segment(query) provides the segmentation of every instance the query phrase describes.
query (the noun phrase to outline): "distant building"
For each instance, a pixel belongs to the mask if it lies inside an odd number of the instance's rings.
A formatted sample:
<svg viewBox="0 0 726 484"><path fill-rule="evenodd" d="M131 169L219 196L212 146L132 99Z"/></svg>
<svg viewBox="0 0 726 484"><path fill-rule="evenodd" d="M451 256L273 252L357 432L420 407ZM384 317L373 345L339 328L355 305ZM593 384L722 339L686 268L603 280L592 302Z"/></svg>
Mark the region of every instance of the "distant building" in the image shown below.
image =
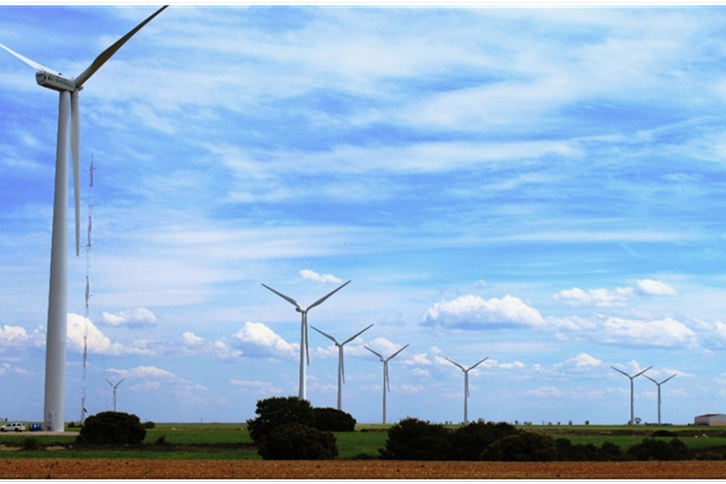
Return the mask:
<svg viewBox="0 0 726 484"><path fill-rule="evenodd" d="M719 426L726 426L726 414L703 414L705 415L696 416L694 420L694 425Z"/></svg>

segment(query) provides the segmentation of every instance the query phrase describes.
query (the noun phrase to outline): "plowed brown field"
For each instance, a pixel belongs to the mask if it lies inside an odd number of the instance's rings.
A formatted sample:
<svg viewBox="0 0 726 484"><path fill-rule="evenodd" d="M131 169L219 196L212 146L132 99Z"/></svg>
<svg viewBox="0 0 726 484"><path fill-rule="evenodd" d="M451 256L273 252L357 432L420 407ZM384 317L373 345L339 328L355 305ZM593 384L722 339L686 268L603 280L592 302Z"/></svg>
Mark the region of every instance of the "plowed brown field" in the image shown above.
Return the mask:
<svg viewBox="0 0 726 484"><path fill-rule="evenodd" d="M545 479L726 479L726 461L640 462L550 462L546 463L462 462L430 462L354 460L328 461L247 461L212 460L82 459L22 459L0 459L0 478L7 479L209 479Z"/></svg>

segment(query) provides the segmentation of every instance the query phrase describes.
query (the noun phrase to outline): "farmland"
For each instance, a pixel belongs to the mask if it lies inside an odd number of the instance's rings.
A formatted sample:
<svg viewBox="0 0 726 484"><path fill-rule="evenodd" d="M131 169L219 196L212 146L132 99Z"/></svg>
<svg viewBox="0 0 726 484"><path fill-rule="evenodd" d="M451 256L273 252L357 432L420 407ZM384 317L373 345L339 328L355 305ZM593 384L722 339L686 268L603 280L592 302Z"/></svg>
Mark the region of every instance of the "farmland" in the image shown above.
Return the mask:
<svg viewBox="0 0 726 484"><path fill-rule="evenodd" d="M243 424L205 424L160 424L149 430L142 445L119 448L77 448L74 444L75 433L40 435L30 433L0 435L1 478L172 478L176 479L193 478L260 478L264 479L285 478L377 478L382 479L405 478L415 479L540 478L650 478L723 478L726 474L726 460L672 462L530 462L520 463L488 462L388 461L379 459L378 449L383 448L387 438L386 429L379 425L358 426L356 432L335 432L339 451L338 459L326 461L262 461ZM624 449L640 442L659 427L587 426L531 426L526 429L569 440L573 443L601 445L606 440ZM711 452L710 458L722 459L726 449L726 431L718 428L668 427L689 447L699 452Z"/></svg>

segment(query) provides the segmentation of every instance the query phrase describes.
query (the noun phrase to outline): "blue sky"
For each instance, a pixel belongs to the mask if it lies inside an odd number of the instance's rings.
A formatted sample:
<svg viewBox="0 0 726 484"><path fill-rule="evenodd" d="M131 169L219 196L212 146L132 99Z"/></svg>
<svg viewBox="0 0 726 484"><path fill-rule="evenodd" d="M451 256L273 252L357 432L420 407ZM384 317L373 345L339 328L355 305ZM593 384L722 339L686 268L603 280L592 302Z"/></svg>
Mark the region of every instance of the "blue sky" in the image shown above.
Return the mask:
<svg viewBox="0 0 726 484"><path fill-rule="evenodd" d="M125 379L118 391L118 408L155 422L243 421L253 416L257 399L297 394L299 318L293 307L261 286L262 282L308 305L350 278L353 282L310 313L309 323L342 340L371 324L375 325L347 347L343 405L360 423L381 421L381 363L361 345L389 354L410 343L390 364L389 422L408 416L442 422L463 419L463 375L446 357L468 366L489 356L470 376L469 418L501 421L625 423L629 417L629 382L610 366L632 373L653 365L647 374L659 381L677 373L663 388L663 421L689 424L697 414L726 411L726 326L723 322L726 220L721 199L726 187L726 58L725 9L718 7L497 8L493 7L175 7L165 10L86 83L81 94L82 220L87 220L89 164L95 160L90 312L84 320L86 257L69 256L69 331L66 421L80 418L83 332L89 328L87 407L92 414L112 407L112 383ZM0 382L19 390L0 393L0 418L41 420L52 195L58 97L35 84L33 70L4 51L0 54L0 309ZM0 6L0 42L40 64L77 76L99 53L155 10L150 6L5 6ZM327 339L311 330L308 396L314 406L336 406L336 351ZM635 415L650 423L657 420L656 385L640 377L635 380Z"/></svg>

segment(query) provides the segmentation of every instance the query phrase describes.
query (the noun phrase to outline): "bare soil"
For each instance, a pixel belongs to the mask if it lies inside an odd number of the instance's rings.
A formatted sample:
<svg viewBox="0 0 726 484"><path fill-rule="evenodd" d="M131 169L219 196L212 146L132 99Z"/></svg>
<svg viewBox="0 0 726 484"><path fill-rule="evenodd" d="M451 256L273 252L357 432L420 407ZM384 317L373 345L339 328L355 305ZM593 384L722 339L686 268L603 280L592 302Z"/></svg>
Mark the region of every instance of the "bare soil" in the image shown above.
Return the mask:
<svg viewBox="0 0 726 484"><path fill-rule="evenodd" d="M298 461L161 460L142 459L5 459L0 459L0 478L6 479L261 479L503 479L726 479L726 461L632 462L535 462L517 463L495 462L431 462L360 460Z"/></svg>

